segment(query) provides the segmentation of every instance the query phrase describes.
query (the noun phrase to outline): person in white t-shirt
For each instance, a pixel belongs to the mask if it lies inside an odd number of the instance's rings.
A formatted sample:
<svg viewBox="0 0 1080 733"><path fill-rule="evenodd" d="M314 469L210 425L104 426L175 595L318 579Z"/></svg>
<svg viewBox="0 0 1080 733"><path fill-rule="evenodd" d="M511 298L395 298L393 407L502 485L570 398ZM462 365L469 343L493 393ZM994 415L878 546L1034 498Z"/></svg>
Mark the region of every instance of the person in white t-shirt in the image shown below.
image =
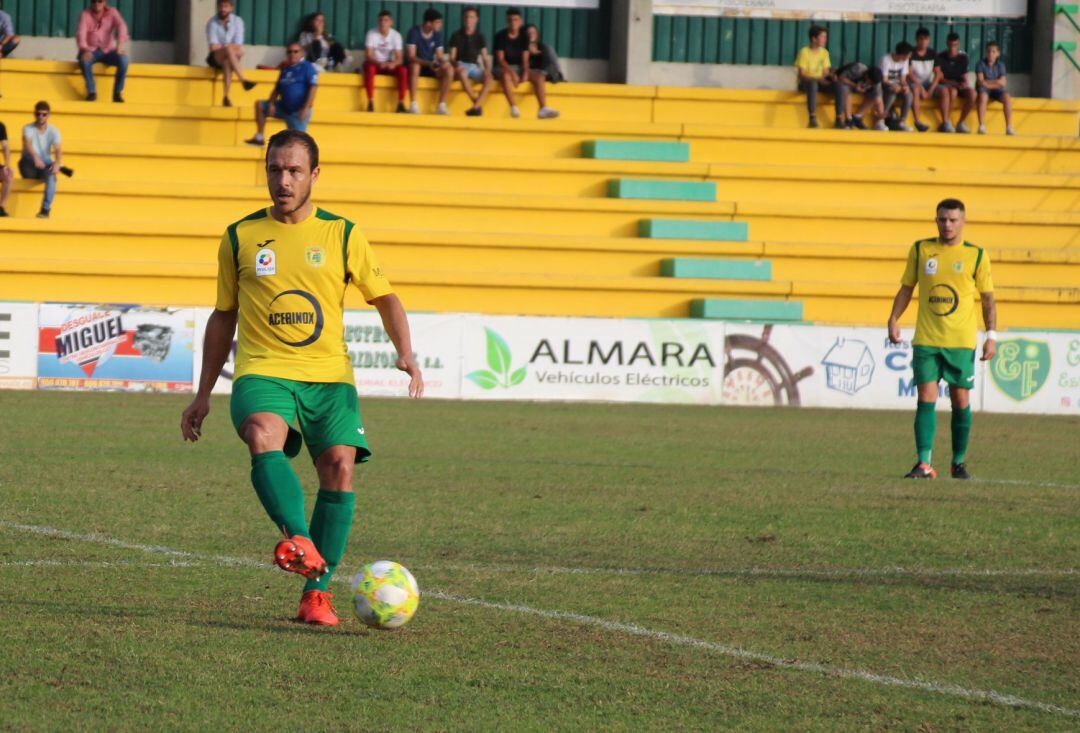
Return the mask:
<svg viewBox="0 0 1080 733"><path fill-rule="evenodd" d="M397 77L398 99L397 112L406 114L405 99L408 91L409 73L403 57L404 46L401 34L393 28L393 19L391 13L384 10L378 14L378 27L367 32L365 40L366 57L362 69L368 101L367 111L374 112L375 75L387 75Z"/></svg>
<svg viewBox="0 0 1080 733"><path fill-rule="evenodd" d="M910 69L909 64L913 49L911 45L904 40L896 45L893 53L884 55L878 64L882 75L883 105L887 119L886 124L897 130L908 132L912 129L905 124L912 105L913 95L908 83ZM901 99L901 112L897 119L893 114L893 107L898 97Z"/></svg>

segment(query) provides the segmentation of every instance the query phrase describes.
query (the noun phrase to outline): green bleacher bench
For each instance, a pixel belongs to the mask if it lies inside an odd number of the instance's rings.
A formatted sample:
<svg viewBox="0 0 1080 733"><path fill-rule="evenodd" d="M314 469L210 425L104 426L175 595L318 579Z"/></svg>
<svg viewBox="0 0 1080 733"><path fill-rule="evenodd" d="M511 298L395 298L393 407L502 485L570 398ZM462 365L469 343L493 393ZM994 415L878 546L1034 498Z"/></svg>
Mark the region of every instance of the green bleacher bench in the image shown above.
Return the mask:
<svg viewBox="0 0 1080 733"><path fill-rule="evenodd" d="M609 197L613 198L715 202L717 194L716 182L631 179L614 179L609 182Z"/></svg>
<svg viewBox="0 0 1080 733"><path fill-rule="evenodd" d="M585 158L609 160L669 162L690 162L690 143L681 142L635 141L613 140L591 140L582 143L582 154Z"/></svg>
<svg viewBox="0 0 1080 733"><path fill-rule="evenodd" d="M771 281L772 277L771 262L762 260L700 259L688 258L668 258L661 261L661 273L663 277L707 279Z"/></svg>
<svg viewBox="0 0 1080 733"><path fill-rule="evenodd" d="M708 298L692 300L690 311L693 318L710 319L791 322L803 321L803 306L802 301Z"/></svg>
<svg viewBox="0 0 1080 733"><path fill-rule="evenodd" d="M675 239L721 241L748 241L748 224L744 222L702 221L667 219L644 219L639 222L639 236L644 238L663 239Z"/></svg>

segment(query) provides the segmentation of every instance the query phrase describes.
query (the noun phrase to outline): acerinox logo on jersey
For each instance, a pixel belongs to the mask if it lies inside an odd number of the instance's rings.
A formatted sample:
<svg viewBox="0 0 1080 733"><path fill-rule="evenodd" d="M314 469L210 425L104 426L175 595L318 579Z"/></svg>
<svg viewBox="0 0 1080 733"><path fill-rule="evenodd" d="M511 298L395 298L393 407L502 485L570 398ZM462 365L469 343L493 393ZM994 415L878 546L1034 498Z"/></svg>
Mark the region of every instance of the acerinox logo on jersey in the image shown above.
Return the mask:
<svg viewBox="0 0 1080 733"><path fill-rule="evenodd" d="M317 299L312 294L302 290L288 290L280 293L269 303L267 322L276 338L285 345L297 347L305 347L317 341L321 335L324 324L323 311Z"/></svg>
<svg viewBox="0 0 1080 733"><path fill-rule="evenodd" d="M958 294L951 286L943 284L937 284L929 291L928 304L931 312L939 316L948 316L955 312L958 306L959 302Z"/></svg>
<svg viewBox="0 0 1080 733"><path fill-rule="evenodd" d="M276 256L273 250L269 249L263 249L257 252L255 259L255 276L260 277L276 274Z"/></svg>

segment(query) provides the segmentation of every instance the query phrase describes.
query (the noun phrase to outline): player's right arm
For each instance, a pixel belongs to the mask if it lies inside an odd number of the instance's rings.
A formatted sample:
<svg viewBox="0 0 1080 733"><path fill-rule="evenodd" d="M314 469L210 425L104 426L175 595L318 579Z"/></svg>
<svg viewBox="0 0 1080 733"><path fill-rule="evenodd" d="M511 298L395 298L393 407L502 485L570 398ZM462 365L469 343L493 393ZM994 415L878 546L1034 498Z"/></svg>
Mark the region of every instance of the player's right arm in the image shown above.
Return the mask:
<svg viewBox="0 0 1080 733"><path fill-rule="evenodd" d="M199 384L194 399L182 414L181 428L184 439L195 443L200 437L202 424L210 409L210 395L230 352L238 318L238 275L230 237L226 232L219 247L217 297L215 309L208 319L204 340L202 367Z"/></svg>
<svg viewBox="0 0 1080 733"><path fill-rule="evenodd" d="M898 321L906 310L912 298L915 286L918 280L918 250L916 245L912 245L909 251L905 271L901 280L901 285L894 299L888 323L888 334L891 343L896 344L901 342L901 333Z"/></svg>

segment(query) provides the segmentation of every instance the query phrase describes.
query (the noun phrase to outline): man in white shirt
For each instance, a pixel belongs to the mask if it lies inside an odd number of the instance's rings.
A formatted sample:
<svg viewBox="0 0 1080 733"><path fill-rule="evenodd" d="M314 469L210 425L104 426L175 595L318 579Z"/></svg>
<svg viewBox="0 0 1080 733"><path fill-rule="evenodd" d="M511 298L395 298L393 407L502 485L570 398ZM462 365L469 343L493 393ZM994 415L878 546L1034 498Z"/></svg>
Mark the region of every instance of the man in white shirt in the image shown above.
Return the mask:
<svg viewBox="0 0 1080 733"><path fill-rule="evenodd" d="M913 94L907 83L910 70L909 63L913 50L912 46L905 41L901 41L896 45L893 53L884 55L878 64L882 75L883 103L886 116L893 122L895 129L908 132L912 129L906 125L907 116L912 106ZM893 106L898 96L901 98L901 112L898 119L893 117Z"/></svg>
<svg viewBox="0 0 1080 733"><path fill-rule="evenodd" d="M232 107L230 96L231 78L234 72L246 91L253 89L256 84L245 79L239 62L243 55L244 27L242 19L234 14L232 0L217 0L217 13L207 22L206 31L210 52L207 57L208 65L223 72L223 106Z"/></svg>
<svg viewBox="0 0 1080 733"><path fill-rule="evenodd" d="M920 132L926 132L930 126L921 121L921 101L933 97L937 84L937 80L934 68L936 55L934 50L930 47L930 31L924 27L918 29L915 37L916 41L909 65L909 85L912 91L914 122L915 128Z"/></svg>
<svg viewBox="0 0 1080 733"><path fill-rule="evenodd" d="M19 164L20 173L24 179L41 180L45 182L45 190L38 218L46 219L50 217L51 208L56 191L56 175L61 169L62 152L61 147L61 136L57 128L49 123L51 112L50 105L45 101L39 101L35 106L35 122L26 125L23 129L23 149Z"/></svg>
<svg viewBox="0 0 1080 733"><path fill-rule="evenodd" d="M366 57L362 69L367 97L367 111L374 112L375 75L387 75L397 78L398 96L397 113L406 113L405 100L409 84L409 73L403 57L404 44L401 34L393 29L393 19L390 12L383 10L378 14L378 27L368 31L365 40Z"/></svg>

